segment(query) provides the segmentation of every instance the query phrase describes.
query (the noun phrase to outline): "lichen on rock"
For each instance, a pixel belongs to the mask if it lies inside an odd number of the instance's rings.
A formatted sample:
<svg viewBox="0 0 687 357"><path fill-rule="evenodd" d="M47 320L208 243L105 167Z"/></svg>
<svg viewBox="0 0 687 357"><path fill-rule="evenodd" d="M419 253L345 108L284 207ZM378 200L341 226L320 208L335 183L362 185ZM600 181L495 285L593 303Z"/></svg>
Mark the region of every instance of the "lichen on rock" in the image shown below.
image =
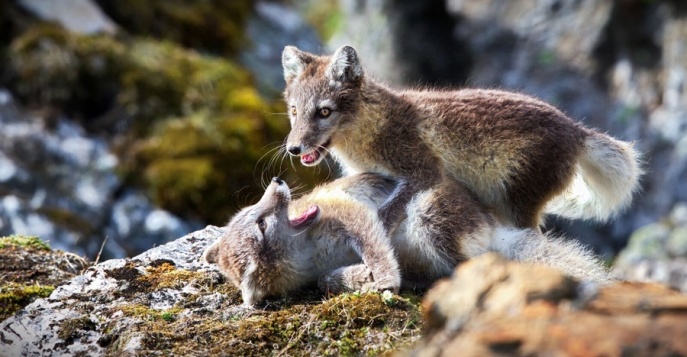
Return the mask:
<svg viewBox="0 0 687 357"><path fill-rule="evenodd" d="M74 276L79 274L89 266L88 262L81 258L72 254L51 250L48 244L37 237L12 235L14 236L0 237L0 275L3 279L0 283L0 321L4 320L35 300L48 297L59 284Z"/></svg>
<svg viewBox="0 0 687 357"><path fill-rule="evenodd" d="M164 351L170 355L187 356L222 355L231 350L233 354L246 356L271 354L292 355L377 355L408 347L419 338L422 323L419 298L413 294L405 293L401 295L372 293L325 296L314 287L286 296L267 300L255 308L242 306L240 292L223 278L216 267L199 261L202 251L222 233L222 229L209 227L130 259L109 260L93 267L59 287L48 297L26 307L21 313L0 323L0 355L26 351L40 351L49 350L61 355L79 355L86 352L92 355L121 355L146 356Z"/></svg>

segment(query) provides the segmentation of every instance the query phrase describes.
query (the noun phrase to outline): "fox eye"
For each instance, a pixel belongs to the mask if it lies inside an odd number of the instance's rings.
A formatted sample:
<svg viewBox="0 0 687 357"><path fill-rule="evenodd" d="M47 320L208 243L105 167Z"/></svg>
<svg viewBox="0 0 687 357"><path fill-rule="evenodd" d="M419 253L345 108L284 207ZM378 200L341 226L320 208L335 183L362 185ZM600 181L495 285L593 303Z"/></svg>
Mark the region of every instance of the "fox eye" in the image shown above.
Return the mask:
<svg viewBox="0 0 687 357"><path fill-rule="evenodd" d="M326 118L330 116L331 114L331 109L324 107L326 108L321 108L318 113L321 118Z"/></svg>
<svg viewBox="0 0 687 357"><path fill-rule="evenodd" d="M265 220L261 218L257 222L258 227L262 233L264 233L266 229L266 224Z"/></svg>
<svg viewBox="0 0 687 357"><path fill-rule="evenodd" d="M295 106L292 106L291 109L291 115L296 116L297 114L297 110Z"/></svg>

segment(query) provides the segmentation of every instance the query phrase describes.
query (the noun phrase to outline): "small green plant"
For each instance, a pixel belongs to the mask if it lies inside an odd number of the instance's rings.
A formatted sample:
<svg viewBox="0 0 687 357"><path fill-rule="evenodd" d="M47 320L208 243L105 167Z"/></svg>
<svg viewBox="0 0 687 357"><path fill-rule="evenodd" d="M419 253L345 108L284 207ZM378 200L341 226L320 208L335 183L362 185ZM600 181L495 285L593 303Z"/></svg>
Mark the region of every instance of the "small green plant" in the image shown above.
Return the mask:
<svg viewBox="0 0 687 357"><path fill-rule="evenodd" d="M168 311L161 313L161 318L166 321L169 322L173 322L176 318L175 314L172 312Z"/></svg>
<svg viewBox="0 0 687 357"><path fill-rule="evenodd" d="M39 238L35 236L31 236L11 235L12 236L0 237L0 249L3 249L7 247L17 247L32 248L38 250L45 250L49 251L50 247L48 243L43 241Z"/></svg>

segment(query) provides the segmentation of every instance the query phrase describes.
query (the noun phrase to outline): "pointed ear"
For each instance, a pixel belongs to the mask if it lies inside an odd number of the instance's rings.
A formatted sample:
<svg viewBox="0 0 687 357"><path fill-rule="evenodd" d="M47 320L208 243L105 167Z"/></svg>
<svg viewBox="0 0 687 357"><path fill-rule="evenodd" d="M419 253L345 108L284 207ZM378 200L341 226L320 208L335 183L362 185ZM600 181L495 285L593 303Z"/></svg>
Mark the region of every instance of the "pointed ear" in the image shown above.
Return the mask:
<svg viewBox="0 0 687 357"><path fill-rule="evenodd" d="M342 82L355 81L362 79L363 75L363 69L355 49L352 47L347 45L340 48L332 55L329 67L329 75L331 75L333 80Z"/></svg>
<svg viewBox="0 0 687 357"><path fill-rule="evenodd" d="M217 263L217 257L219 252L220 242L222 238L221 237L203 252L203 260L208 263L213 264L213 263Z"/></svg>
<svg viewBox="0 0 687 357"><path fill-rule="evenodd" d="M287 82L287 84L297 77L302 73L309 60L310 55L304 52L293 46L286 46L282 53L282 63L285 81Z"/></svg>

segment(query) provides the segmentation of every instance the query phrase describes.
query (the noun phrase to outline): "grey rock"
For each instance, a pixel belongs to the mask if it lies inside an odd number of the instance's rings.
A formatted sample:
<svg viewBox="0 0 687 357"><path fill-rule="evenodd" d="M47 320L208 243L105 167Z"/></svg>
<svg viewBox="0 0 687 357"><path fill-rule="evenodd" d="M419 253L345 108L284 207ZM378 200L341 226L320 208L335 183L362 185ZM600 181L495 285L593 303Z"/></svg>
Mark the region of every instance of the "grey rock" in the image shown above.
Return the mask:
<svg viewBox="0 0 687 357"><path fill-rule="evenodd" d="M621 251L615 264L613 273L617 278L634 281L653 281L665 283L687 293L687 205L682 202L677 204L665 218L656 223L652 223L639 229L632 234L626 248Z"/></svg>
<svg viewBox="0 0 687 357"><path fill-rule="evenodd" d="M627 247L620 254L616 262L617 265L633 265L645 259L667 259L668 257L665 247L668 241L671 232L669 227L661 223L653 223L639 229L633 233L629 240Z"/></svg>
<svg viewBox="0 0 687 357"><path fill-rule="evenodd" d="M646 282L657 282L666 284L687 294L687 258L682 258L676 258L669 260L647 259L642 260L632 265L618 265L611 271L612 275L619 279L631 281Z"/></svg>
<svg viewBox="0 0 687 357"><path fill-rule="evenodd" d="M168 212L158 209L142 193L129 189L121 189L122 184L115 171L119 162L104 140L87 134L80 126L66 118L58 118L53 125L48 125L42 119L24 112L16 105L8 92L0 90L0 153L0 220L0 235L17 234L36 235L50 242L53 248L68 251L94 259L105 242L103 258L131 256L146 250L155 245L169 241L200 227L197 223L184 221Z"/></svg>
<svg viewBox="0 0 687 357"><path fill-rule="evenodd" d="M344 45L353 45L358 51L365 67L369 74L394 86L410 85L453 86L462 85L469 76L470 56L466 53L465 42L456 41L453 35L454 21L447 12L444 0L411 1L397 0L372 0L368 1L342 0L340 4L345 26L329 40L329 48L334 49Z"/></svg>
<svg viewBox="0 0 687 357"><path fill-rule="evenodd" d="M116 26L112 20L102 12L98 5L89 0L62 0L58 1L46 0L18 0L18 3L27 10L43 20L55 22L59 24L70 31L87 34L102 33L116 33Z"/></svg>
<svg viewBox="0 0 687 357"><path fill-rule="evenodd" d="M264 94L271 96L282 91L285 85L281 65L281 52L286 45L292 45L304 50L312 52L319 52L322 46L321 41L313 28L306 24L297 12L293 8L277 3L260 1L255 4L255 14L248 22L246 32L251 44L248 49L243 51L240 58L242 63L254 74L260 91Z"/></svg>
<svg viewBox="0 0 687 357"><path fill-rule="evenodd" d="M155 310L166 310L197 292L192 284L176 289L172 288L162 289L149 294L135 294L129 299L116 297L118 292L127 290L129 282L118 277L117 271L129 267L143 275L147 274L145 268L159 261L171 262L178 269L209 272L219 274L216 266L203 263L200 259L203 251L223 232L219 227L208 226L204 229L187 235L164 245L152 249L131 259L113 259L91 267L85 272L60 286L46 299L40 299L29 305L16 315L0 323L0 356L58 356L105 355L105 350L100 342L108 332L118 334L119 353L135 353L140 347L142 335L136 333L134 328L139 320L147 316L131 317L123 316L122 309L132 303ZM208 309L219 309L224 301L221 294L214 293L202 296L200 303L179 312L185 314L202 313ZM65 324L76 319L89 321L80 324L68 335L80 337L65 342ZM234 314L241 314L240 310L234 309Z"/></svg>

